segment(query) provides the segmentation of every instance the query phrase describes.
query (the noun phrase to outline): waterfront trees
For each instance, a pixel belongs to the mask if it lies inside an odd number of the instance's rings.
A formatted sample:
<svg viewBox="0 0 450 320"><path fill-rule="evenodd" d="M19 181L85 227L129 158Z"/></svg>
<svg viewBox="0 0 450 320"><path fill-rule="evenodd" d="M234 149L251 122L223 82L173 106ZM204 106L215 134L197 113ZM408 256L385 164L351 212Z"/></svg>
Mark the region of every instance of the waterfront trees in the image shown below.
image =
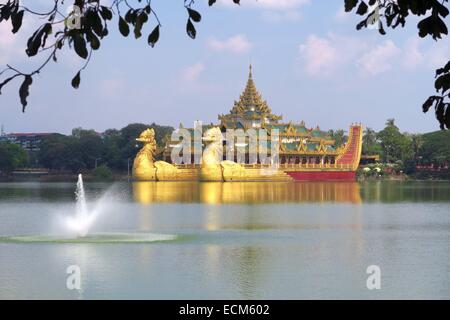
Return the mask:
<svg viewBox="0 0 450 320"><path fill-rule="evenodd" d="M11 171L16 168L26 165L28 158L26 151L19 146L15 144L8 142L0 142L0 173L7 173Z"/></svg>
<svg viewBox="0 0 450 320"><path fill-rule="evenodd" d="M399 128L395 124L395 119L388 119L386 123L386 127L377 134L377 138L380 143L382 154L382 158L384 162L394 162L399 160L403 161L408 160L412 158L412 142L409 136L400 132Z"/></svg>
<svg viewBox="0 0 450 320"><path fill-rule="evenodd" d="M119 130L113 129L109 129L102 133L99 133L93 130L87 130L80 128L76 128L72 130L72 134L68 136L57 134L44 138L38 156L39 163L43 166L53 170L67 170L75 172L82 170L91 170L96 168L96 166L104 165L113 170L118 171L126 171L129 164L134 158L140 147L139 143L135 140L143 130L149 127L155 129L157 144L161 150L164 146L164 137L171 134L174 128L167 126L161 126L154 123L151 124L133 123Z"/></svg>
<svg viewBox="0 0 450 320"><path fill-rule="evenodd" d="M165 137L169 136L175 128L168 126L161 126L154 123L150 124L133 123L119 130L115 129L109 129L102 133L80 128L75 128L70 135L55 134L45 137L41 143L39 152L29 154L19 146L8 142L0 142L0 171L10 171L15 168L27 166L40 166L56 171L66 171L77 172L85 170L90 171L98 167L103 166L99 171L99 176L106 176L107 169L117 172L126 172L141 146L135 139L145 129L150 127L155 130L158 148L157 153L162 151L165 145ZM380 155L383 163L401 163L405 170L415 168L416 164L434 164L438 165L450 162L450 131L439 131L423 134L416 134L402 133L395 123L395 119L389 119L383 129L378 132L370 128L366 128L363 137L363 155ZM330 130L329 134L339 143L339 137L345 139L344 130ZM37 159L32 161L28 159Z"/></svg>
<svg viewBox="0 0 450 320"><path fill-rule="evenodd" d="M363 138L362 153L366 155L377 155L381 154L382 150L380 143L378 140L377 133L376 131L368 127L367 127L364 132Z"/></svg>
<svg viewBox="0 0 450 320"><path fill-rule="evenodd" d="M418 152L418 156L420 161L426 163L433 163L440 164L446 161L450 163L450 131L435 131L437 132L426 133L421 136L422 142Z"/></svg>

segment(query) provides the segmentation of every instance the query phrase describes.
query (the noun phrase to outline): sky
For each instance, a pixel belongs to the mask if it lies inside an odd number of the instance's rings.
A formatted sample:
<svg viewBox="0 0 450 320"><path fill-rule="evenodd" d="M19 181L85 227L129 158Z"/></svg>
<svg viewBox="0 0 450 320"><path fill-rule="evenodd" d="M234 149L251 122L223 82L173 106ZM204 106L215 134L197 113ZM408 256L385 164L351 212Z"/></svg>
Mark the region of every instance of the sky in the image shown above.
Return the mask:
<svg viewBox="0 0 450 320"><path fill-rule="evenodd" d="M359 122L376 130L382 129L388 118L394 118L401 131L416 132L437 131L438 126L433 114L423 114L420 107L427 97L435 92L433 87L435 70L446 63L450 55L450 44L447 38L440 41L419 38L417 34L417 18L409 20L405 28L387 30L387 35L381 36L377 30L365 29L357 31L355 27L361 18L354 13L345 13L343 9L344 0L241 0L242 6L233 5L232 0L220 0L212 7L207 7L207 0L197 0L194 6L202 15L202 21L196 25L197 37L194 41L185 34L187 14L182 1L153 0L152 4L162 23L160 39L153 49L147 44L146 39L156 23L151 18L141 39L124 38L119 34L116 20L109 25L110 36L104 39L99 50L95 52L87 69L82 72L80 89L74 90L69 83L84 61L68 50L58 54L58 63L52 63L35 79L31 88L26 112L22 114L18 91L20 81L11 83L3 88L0 98L0 121L6 132L51 132L70 133L73 127L81 127L101 132L109 128L121 128L130 123L138 122L177 126L181 122L186 127L192 126L195 120L217 123L217 114L228 113L244 88L247 79L249 62L253 65L253 77L257 87L275 114L282 114L284 121L305 122L308 127L319 127L324 130L333 129L347 129L351 123ZM18 35L11 35L9 23L0 23L0 65L2 69L8 63L27 72L39 64L40 58L29 59L24 52L26 41L34 29L33 21L25 23ZM49 8L51 0L23 0L33 8Z"/></svg>

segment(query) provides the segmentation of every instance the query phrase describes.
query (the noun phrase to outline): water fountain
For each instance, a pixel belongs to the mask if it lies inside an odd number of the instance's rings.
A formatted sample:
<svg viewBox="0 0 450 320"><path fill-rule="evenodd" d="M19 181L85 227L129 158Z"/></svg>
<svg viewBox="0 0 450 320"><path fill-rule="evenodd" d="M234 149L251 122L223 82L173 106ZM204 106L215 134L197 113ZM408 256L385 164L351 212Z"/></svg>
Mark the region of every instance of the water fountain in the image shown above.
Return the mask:
<svg viewBox="0 0 450 320"><path fill-rule="evenodd" d="M76 195L76 212L74 217L68 217L66 220L66 226L69 231L75 232L78 237L85 237L87 234L90 228L96 219L97 213L96 211L89 212L87 206L82 175L83 174L79 174L77 184L75 195Z"/></svg>
<svg viewBox="0 0 450 320"><path fill-rule="evenodd" d="M165 241L175 240L177 236L168 234L146 233L137 232L127 233L109 233L105 232L99 233L93 233L92 230L94 223L98 224L99 217L104 214L109 213L113 210L112 206L120 197L117 190L112 186L106 190L100 198L91 202L87 202L82 175L79 173L75 193L76 200L74 213L68 212L64 212L64 214L57 214L55 221L57 223L56 230L51 233L43 235L25 235L0 237L0 242L17 242L22 243L31 242L54 243L143 243Z"/></svg>

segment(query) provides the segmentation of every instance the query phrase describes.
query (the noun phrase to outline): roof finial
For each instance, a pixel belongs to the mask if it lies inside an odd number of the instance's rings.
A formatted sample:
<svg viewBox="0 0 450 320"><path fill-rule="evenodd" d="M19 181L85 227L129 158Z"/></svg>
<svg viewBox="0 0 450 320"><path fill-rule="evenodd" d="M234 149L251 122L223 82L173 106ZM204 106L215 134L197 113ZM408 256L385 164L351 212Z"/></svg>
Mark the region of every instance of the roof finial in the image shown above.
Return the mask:
<svg viewBox="0 0 450 320"><path fill-rule="evenodd" d="M252 65L250 62L249 69L249 79L253 78L252 77Z"/></svg>

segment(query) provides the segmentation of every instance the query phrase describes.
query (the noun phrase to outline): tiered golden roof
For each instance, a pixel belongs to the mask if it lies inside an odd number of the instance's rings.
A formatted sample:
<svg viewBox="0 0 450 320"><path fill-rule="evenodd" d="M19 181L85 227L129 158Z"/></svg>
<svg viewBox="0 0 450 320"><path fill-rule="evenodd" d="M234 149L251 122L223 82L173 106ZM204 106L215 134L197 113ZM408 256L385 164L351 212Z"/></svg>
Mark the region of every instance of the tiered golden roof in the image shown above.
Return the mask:
<svg viewBox="0 0 450 320"><path fill-rule="evenodd" d="M238 101L234 101L234 104L228 115L220 115L219 119L222 123L235 122L240 118L240 120L255 120L260 119L262 123L269 122L276 122L283 117L272 114L272 111L265 100L263 100L261 93L257 89L253 80L252 71L252 67L250 64L247 83L244 90L240 96Z"/></svg>
<svg viewBox="0 0 450 320"><path fill-rule="evenodd" d="M254 111L258 113L271 114L272 112L268 105L266 101L262 99L262 95L260 93L257 89L253 80L252 73L252 67L250 64L249 74L246 86L243 92L240 96L239 101L235 102L233 107L230 112L233 113L242 113L246 111Z"/></svg>

